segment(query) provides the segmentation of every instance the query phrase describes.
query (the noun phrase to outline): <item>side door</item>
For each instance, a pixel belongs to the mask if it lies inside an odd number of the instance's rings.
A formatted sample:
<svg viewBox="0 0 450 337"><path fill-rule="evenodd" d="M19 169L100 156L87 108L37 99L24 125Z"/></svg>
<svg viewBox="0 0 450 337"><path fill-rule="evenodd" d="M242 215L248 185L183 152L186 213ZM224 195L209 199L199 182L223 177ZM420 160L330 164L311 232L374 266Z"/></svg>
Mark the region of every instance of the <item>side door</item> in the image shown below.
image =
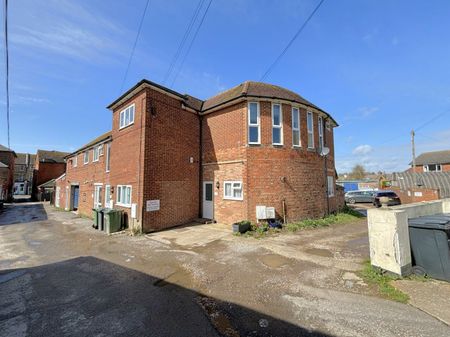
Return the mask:
<svg viewBox="0 0 450 337"><path fill-rule="evenodd" d="M205 181L204 183L203 181L203 188L202 209L202 217L206 219L213 219L214 217L213 185L213 182L209 181Z"/></svg>

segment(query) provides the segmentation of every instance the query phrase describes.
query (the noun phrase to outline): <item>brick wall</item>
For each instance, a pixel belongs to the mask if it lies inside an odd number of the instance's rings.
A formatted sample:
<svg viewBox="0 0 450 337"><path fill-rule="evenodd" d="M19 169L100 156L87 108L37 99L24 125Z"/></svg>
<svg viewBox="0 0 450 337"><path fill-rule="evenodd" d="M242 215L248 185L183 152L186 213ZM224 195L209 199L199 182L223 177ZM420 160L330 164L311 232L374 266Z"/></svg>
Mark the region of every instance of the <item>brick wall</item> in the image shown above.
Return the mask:
<svg viewBox="0 0 450 337"><path fill-rule="evenodd" d="M194 112L182 109L180 100L161 93L155 90L147 89L147 112L145 122L144 167L143 201L142 206L144 217L144 232L152 231L171 227L191 221L199 216L199 163L200 121L198 115ZM160 200L160 210L147 212L145 206L146 200Z"/></svg>
<svg viewBox="0 0 450 337"><path fill-rule="evenodd" d="M12 198L14 179L14 175L15 157L13 152L0 151L0 162L8 166L8 168L2 168L0 174L0 185L2 188L2 192L3 196L0 195L0 201L2 197L6 200L8 200Z"/></svg>
<svg viewBox="0 0 450 337"><path fill-rule="evenodd" d="M399 196L402 203L403 204L425 201L429 201L436 200L440 199L439 189L423 188L415 188L401 189L397 187L392 187L388 188L395 192Z"/></svg>
<svg viewBox="0 0 450 337"><path fill-rule="evenodd" d="M106 170L106 149L107 143L103 143L103 155L99 155L98 161L93 162L93 148L89 148L82 152L68 158L67 163L66 175L64 179L61 179L56 182L56 186L60 186L60 208L70 208L70 206L73 201L71 191L72 186L79 186L78 212L86 216L92 216L92 209L94 206L94 188L95 184L102 184L101 199L103 203L105 199L105 185L110 185L110 179L109 174ZM89 154L89 162L84 165L84 154L87 150ZM78 165L74 166L76 156ZM68 199L66 205L66 198Z"/></svg>
<svg viewBox="0 0 450 337"><path fill-rule="evenodd" d="M450 164L442 164L441 167L442 172L449 172L450 170ZM423 165L416 165L415 173L422 173L424 172L423 167ZM411 167L407 170L410 172L414 172L413 167Z"/></svg>
<svg viewBox="0 0 450 337"><path fill-rule="evenodd" d="M214 181L214 217L218 222L232 223L243 219L256 220L256 205L274 206L278 217L283 218L283 200L285 204L286 217L289 222L304 218L320 217L327 213L329 203L330 213L343 206L343 195L328 198L326 193L325 160L327 160L327 175L335 177L334 160L333 131L324 127L325 137L325 145L331 149L326 159L318 155L316 150L306 149L307 141L306 110L300 108L301 148L292 147L291 104L282 104L283 118L283 146L272 146L272 118L270 101L260 101L260 112L261 145L247 145L247 102L243 102L219 111L214 112L203 117L203 181ZM242 201L224 200L223 182L227 180L238 180L243 182L243 191L244 197ZM318 132L318 115L314 112L314 131L315 149L319 147ZM218 181L219 188L215 187Z"/></svg>

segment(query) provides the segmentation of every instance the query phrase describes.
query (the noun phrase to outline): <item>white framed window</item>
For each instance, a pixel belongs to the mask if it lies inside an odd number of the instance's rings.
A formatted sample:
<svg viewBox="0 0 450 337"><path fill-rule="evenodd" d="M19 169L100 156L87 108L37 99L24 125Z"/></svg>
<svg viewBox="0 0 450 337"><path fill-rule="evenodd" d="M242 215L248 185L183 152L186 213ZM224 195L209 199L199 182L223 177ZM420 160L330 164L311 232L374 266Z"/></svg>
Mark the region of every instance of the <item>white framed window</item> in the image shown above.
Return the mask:
<svg viewBox="0 0 450 337"><path fill-rule="evenodd" d="M334 195L334 180L333 176L327 176L327 187L328 197L333 197Z"/></svg>
<svg viewBox="0 0 450 337"><path fill-rule="evenodd" d="M72 159L72 167L77 167L77 160L78 156L76 154Z"/></svg>
<svg viewBox="0 0 450 337"><path fill-rule="evenodd" d="M107 143L109 144L106 144L106 172L109 172L110 170L110 151L111 143Z"/></svg>
<svg viewBox="0 0 450 337"><path fill-rule="evenodd" d="M442 171L442 167L441 164L425 164L423 167L423 171L426 172L440 172Z"/></svg>
<svg viewBox="0 0 450 337"><path fill-rule="evenodd" d="M242 182L240 181L224 181L224 199L235 200L243 200L243 195Z"/></svg>
<svg viewBox="0 0 450 337"><path fill-rule="evenodd" d="M260 109L259 102L249 102L248 107L248 143L251 144L260 144Z"/></svg>
<svg viewBox="0 0 450 337"><path fill-rule="evenodd" d="M293 107L292 110L292 138L293 146L295 147L299 147L301 146L300 129L300 113L299 108Z"/></svg>
<svg viewBox="0 0 450 337"><path fill-rule="evenodd" d="M105 208L112 208L111 191L111 186L109 185L105 185L105 199L104 205L105 203Z"/></svg>
<svg viewBox="0 0 450 337"><path fill-rule="evenodd" d="M99 147L97 146L96 145L93 149L93 162L97 162L99 159Z"/></svg>
<svg viewBox="0 0 450 337"><path fill-rule="evenodd" d="M129 106L120 112L120 122L119 129L124 128L134 123L135 106L134 102L133 104Z"/></svg>
<svg viewBox="0 0 450 337"><path fill-rule="evenodd" d="M275 145L283 145L283 119L282 108L281 104L272 104L272 144Z"/></svg>
<svg viewBox="0 0 450 337"><path fill-rule="evenodd" d="M94 186L94 208L98 208L102 207L102 194L103 187L101 183L95 183Z"/></svg>
<svg viewBox="0 0 450 337"><path fill-rule="evenodd" d="M315 147L314 144L314 125L313 116L312 112L308 111L307 114L307 122L308 140L308 148L312 149Z"/></svg>
<svg viewBox="0 0 450 337"><path fill-rule="evenodd" d="M84 159L83 163L86 164L90 163L89 162L89 150L88 150L86 151L85 151L83 155Z"/></svg>
<svg viewBox="0 0 450 337"><path fill-rule="evenodd" d="M103 144L100 144L98 147L99 156L102 156L104 153Z"/></svg>
<svg viewBox="0 0 450 337"><path fill-rule="evenodd" d="M131 207L132 186L128 185L118 185L116 194L117 192L116 204L122 206L127 207Z"/></svg>
<svg viewBox="0 0 450 337"><path fill-rule="evenodd" d="M318 129L319 145L319 149L322 149L324 146L324 141L323 130L324 132L323 123L323 119L320 115L318 118Z"/></svg>

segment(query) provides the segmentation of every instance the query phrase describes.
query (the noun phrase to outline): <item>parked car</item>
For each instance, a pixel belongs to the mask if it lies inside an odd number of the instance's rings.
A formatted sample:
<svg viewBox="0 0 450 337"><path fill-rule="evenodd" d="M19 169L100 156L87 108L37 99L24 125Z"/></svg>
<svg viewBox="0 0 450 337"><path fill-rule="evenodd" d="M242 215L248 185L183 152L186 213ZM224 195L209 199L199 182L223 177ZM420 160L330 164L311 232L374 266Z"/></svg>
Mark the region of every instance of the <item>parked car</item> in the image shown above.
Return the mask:
<svg viewBox="0 0 450 337"><path fill-rule="evenodd" d="M401 204L401 200L400 199L396 193L392 191L378 191L375 196L373 201L373 205L377 207L381 207L380 197L387 197L388 201L387 205L390 206L400 205Z"/></svg>
<svg viewBox="0 0 450 337"><path fill-rule="evenodd" d="M375 194L377 192L373 191L355 190L357 191L350 191L345 194L345 201L350 204L353 204L358 202L361 203L373 203Z"/></svg>

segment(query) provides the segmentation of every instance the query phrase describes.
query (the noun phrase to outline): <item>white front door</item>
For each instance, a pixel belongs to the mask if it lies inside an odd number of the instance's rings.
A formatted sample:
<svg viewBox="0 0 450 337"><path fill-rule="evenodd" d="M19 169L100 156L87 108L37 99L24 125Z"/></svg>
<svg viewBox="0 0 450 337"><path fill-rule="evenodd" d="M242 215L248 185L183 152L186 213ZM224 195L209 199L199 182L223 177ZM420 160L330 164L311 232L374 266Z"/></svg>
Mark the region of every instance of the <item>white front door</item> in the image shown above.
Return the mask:
<svg viewBox="0 0 450 337"><path fill-rule="evenodd" d="M214 218L214 214L213 209L214 209L213 200L213 182L203 182L203 208L202 217L206 219L212 219Z"/></svg>

